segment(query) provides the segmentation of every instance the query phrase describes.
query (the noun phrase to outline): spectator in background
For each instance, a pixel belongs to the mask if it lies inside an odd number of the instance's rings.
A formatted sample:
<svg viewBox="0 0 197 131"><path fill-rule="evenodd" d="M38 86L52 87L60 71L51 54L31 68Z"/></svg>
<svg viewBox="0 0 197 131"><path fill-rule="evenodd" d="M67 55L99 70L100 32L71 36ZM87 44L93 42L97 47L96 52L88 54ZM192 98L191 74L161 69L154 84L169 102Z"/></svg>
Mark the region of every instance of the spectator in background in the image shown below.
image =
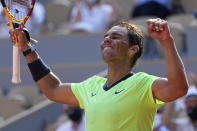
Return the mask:
<svg viewBox="0 0 197 131"><path fill-rule="evenodd" d="M134 6L134 8L131 13L131 18L143 16L155 16L159 18L165 19L167 16L171 14L172 6L171 8L172 4L171 6L171 0L136 0L136 2Z"/></svg>
<svg viewBox="0 0 197 131"><path fill-rule="evenodd" d="M191 86L189 89L187 94L185 98L186 110L186 112L189 118L189 120L184 122L185 123L177 124L175 125L176 129L176 131L197 131L197 88L195 86Z"/></svg>
<svg viewBox="0 0 197 131"><path fill-rule="evenodd" d="M162 119L162 115L164 108L165 104L164 106L162 106L159 108L158 108L155 118L154 122L153 131L169 131L169 129L163 124Z"/></svg>
<svg viewBox="0 0 197 131"><path fill-rule="evenodd" d="M85 121L83 115L83 110L81 109L77 106L70 106L64 105L64 109L65 113L69 119L69 120L64 123L58 127L56 131L85 131Z"/></svg>
<svg viewBox="0 0 197 131"><path fill-rule="evenodd" d="M30 33L31 34L36 35L40 34L40 28L43 23L44 23L45 19L45 8L42 3L41 3L37 1L35 4L35 6L32 14L30 18L27 22L26 25L25 25Z"/></svg>
<svg viewBox="0 0 197 131"><path fill-rule="evenodd" d="M114 7L109 4L102 4L101 5L100 0L87 0L84 2L80 1L76 3L76 4L73 9L72 9L70 22L73 24L73 29L80 30L82 30L90 32L102 32L108 29L109 25L114 22L118 19L116 14L118 14L118 11L117 13Z"/></svg>
<svg viewBox="0 0 197 131"><path fill-rule="evenodd" d="M162 118L162 124L166 126L172 131L197 131L197 78L195 74L193 73L189 73L188 75L188 79L190 86L188 92L184 98L185 110L184 110L186 115L184 118L182 115L182 119L173 118L173 117L177 111L176 110L178 101L172 102L167 104L165 107Z"/></svg>

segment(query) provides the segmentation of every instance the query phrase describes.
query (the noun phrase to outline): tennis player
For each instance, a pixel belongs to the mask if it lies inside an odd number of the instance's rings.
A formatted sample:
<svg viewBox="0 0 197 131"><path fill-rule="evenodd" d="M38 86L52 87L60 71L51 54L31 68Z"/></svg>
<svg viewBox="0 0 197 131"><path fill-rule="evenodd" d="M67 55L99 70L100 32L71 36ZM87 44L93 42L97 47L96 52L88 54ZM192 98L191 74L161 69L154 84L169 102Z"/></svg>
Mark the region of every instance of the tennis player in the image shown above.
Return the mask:
<svg viewBox="0 0 197 131"><path fill-rule="evenodd" d="M23 31L14 30L10 32L12 42L15 42L14 37L15 33L20 44L19 45L20 50L24 54L33 77L38 86L49 99L56 102L72 105L78 105L85 110L86 126L86 131L151 131L153 127L153 123L157 108L164 104L164 103L173 101L187 93L188 85L184 66L180 57L176 49L174 41L169 29L167 21L159 19L149 19L147 22L149 35L153 38L159 41L164 50L166 65L166 74L167 78L163 78L147 74L143 72L131 73L132 69L139 58L142 54L143 50L143 37L142 33L135 25L124 22L118 24L114 26L105 33L104 39L101 43L101 51L103 59L108 65L108 71L107 78L103 78L98 76L93 76L80 83L75 83L67 84L60 81L58 77L54 75L50 68L42 61L35 49L31 47Z"/></svg>

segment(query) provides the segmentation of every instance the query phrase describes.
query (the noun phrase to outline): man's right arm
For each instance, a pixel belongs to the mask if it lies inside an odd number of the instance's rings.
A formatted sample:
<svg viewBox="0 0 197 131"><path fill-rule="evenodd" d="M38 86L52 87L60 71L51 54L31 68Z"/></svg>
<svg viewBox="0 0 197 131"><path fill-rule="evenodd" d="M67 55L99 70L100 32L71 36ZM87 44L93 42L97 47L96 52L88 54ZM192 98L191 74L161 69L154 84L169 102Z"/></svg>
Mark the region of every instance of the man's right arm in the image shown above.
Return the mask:
<svg viewBox="0 0 197 131"><path fill-rule="evenodd" d="M69 84L61 83L61 82L58 77L53 74L54 73L50 71L49 73L42 77L38 80L36 82L41 91L45 94L47 98L53 101L58 102L64 104L75 105L79 105L79 104L76 98L71 89L71 85ZM23 32L16 30L14 31L10 31L10 37L12 42L15 43L14 34L17 36L19 45L19 50L22 52L30 48L30 46ZM26 60L28 64L32 63L39 59L40 59L39 56L36 51L32 51L32 52L25 56Z"/></svg>
<svg viewBox="0 0 197 131"><path fill-rule="evenodd" d="M71 85L70 84L62 83L61 82L57 76L52 72L49 73L36 82L41 91L45 94L47 98L53 101L58 102L64 104L75 105L79 105L77 100L71 89ZM39 58L38 54L35 52L33 52L31 53L25 57L28 63L32 63L33 62Z"/></svg>
<svg viewBox="0 0 197 131"><path fill-rule="evenodd" d="M50 73L38 81L37 84L38 86L41 90L46 96L49 99L53 101L58 102L63 104L67 104L72 105L79 106L78 100L76 98L71 89L71 85L69 84L63 83L62 84L59 80L51 71Z"/></svg>

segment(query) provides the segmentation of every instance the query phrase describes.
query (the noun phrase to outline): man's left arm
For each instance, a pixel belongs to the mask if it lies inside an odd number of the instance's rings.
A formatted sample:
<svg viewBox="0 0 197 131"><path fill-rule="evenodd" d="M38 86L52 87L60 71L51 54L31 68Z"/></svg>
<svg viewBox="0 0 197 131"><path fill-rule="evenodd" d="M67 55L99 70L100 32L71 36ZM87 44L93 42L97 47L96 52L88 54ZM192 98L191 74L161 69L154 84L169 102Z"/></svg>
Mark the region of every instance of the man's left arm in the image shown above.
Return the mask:
<svg viewBox="0 0 197 131"><path fill-rule="evenodd" d="M150 36L159 41L160 41L161 46L163 47L166 64L166 74L167 78L160 78L154 81L152 85L152 89L154 97L160 100L165 102L169 102L174 100L185 95L187 92L188 88L188 84L185 69L182 61L178 53L172 36L169 29L167 21L166 21L159 19L152 19L147 21L148 27L148 32Z"/></svg>

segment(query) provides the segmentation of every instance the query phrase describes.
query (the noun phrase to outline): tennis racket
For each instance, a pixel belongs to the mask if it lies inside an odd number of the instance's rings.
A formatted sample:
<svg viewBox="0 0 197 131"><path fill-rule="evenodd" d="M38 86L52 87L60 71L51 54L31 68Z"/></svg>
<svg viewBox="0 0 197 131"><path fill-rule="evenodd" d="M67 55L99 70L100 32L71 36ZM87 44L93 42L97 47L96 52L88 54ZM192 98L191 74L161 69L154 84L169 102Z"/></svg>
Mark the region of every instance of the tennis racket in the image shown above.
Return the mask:
<svg viewBox="0 0 197 131"><path fill-rule="evenodd" d="M29 18L32 13L35 3L36 0L1 0L1 3L3 7L5 13L8 19L11 29L14 30L15 28L19 28L19 30L22 30L25 24ZM20 53L18 47L17 38L16 41L16 42L13 47L13 65L12 70L12 83L17 84L21 82L20 75ZM15 26L18 25L18 27ZM14 37L16 38L16 36Z"/></svg>

